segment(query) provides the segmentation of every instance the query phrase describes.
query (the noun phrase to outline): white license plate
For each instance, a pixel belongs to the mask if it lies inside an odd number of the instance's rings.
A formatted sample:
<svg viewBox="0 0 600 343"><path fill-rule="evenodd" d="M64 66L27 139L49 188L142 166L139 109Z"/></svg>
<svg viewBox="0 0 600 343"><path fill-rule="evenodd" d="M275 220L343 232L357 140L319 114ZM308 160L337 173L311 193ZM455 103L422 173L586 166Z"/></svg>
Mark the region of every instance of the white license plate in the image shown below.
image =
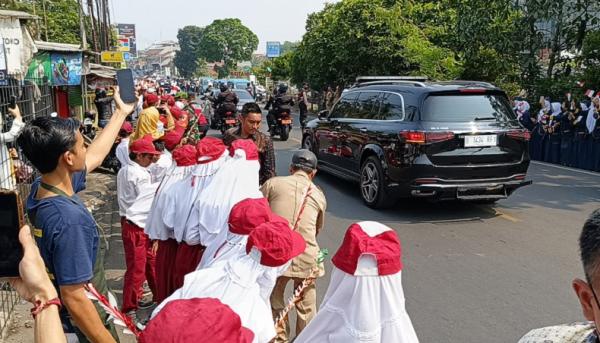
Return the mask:
<svg viewBox="0 0 600 343"><path fill-rule="evenodd" d="M480 147L497 146L497 135L474 135L472 136L466 136L464 137L465 147Z"/></svg>

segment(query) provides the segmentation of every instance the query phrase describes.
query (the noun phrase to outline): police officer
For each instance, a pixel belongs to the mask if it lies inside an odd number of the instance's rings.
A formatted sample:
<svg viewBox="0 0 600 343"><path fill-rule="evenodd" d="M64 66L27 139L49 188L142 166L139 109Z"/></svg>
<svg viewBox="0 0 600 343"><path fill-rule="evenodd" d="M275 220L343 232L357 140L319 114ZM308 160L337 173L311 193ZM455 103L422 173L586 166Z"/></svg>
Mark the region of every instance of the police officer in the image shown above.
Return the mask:
<svg viewBox="0 0 600 343"><path fill-rule="evenodd" d="M236 111L239 98L237 94L229 89L229 86L225 83L220 84L220 92L216 99L214 103L215 111L215 119L218 123L226 112L230 112L235 113Z"/></svg>
<svg viewBox="0 0 600 343"><path fill-rule="evenodd" d="M316 237L323 227L326 208L326 200L322 191L312 182L317 172L317 159L314 153L307 150L300 150L293 155L290 170L291 176L271 178L262 185L261 190L274 213L287 219L292 229L301 234L306 242L306 248L304 253L293 259L289 268L278 278L271 297L271 303L274 316L277 316L286 305L284 293L287 284L292 281L295 290L310 273L313 268L318 268L318 277L322 277L324 273L323 265L316 262L319 249ZM296 336L307 326L316 313L316 289L314 284L304 290L302 301L296 303L297 314L296 329ZM289 324L286 324L286 332L279 332L275 342L288 342Z"/></svg>
<svg viewBox="0 0 600 343"><path fill-rule="evenodd" d="M269 127L269 131L272 132L272 129L276 122L276 119L279 114L285 111L291 114L291 109L294 104L293 97L287 94L288 88L287 84L281 83L278 87L276 96L270 98L265 107L265 110L273 109L267 114L267 119Z"/></svg>

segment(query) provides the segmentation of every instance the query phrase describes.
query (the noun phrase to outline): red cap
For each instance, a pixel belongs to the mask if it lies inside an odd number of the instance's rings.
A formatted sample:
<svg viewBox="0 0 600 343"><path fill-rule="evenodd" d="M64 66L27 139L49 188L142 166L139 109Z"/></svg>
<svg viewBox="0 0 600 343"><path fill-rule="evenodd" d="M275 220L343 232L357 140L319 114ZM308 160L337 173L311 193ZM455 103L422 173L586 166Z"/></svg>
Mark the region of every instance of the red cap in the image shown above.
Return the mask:
<svg viewBox="0 0 600 343"><path fill-rule="evenodd" d="M168 101L167 99L167 104L170 106L174 106L175 104L175 98L173 96L169 96Z"/></svg>
<svg viewBox="0 0 600 343"><path fill-rule="evenodd" d="M306 247L306 243L300 234L291 230L287 221L283 218L273 215L273 221L260 225L250 232L245 252L249 253L253 247L258 249L261 253L261 259L260 263L265 266L274 267L278 267L283 265L295 257L303 253Z"/></svg>
<svg viewBox="0 0 600 343"><path fill-rule="evenodd" d="M191 299L181 299L170 301L147 325L138 338L138 343L206 343L211 342L234 343L252 343L255 334L250 330L242 326L240 317L228 306L213 298L193 298Z"/></svg>
<svg viewBox="0 0 600 343"><path fill-rule="evenodd" d="M177 148L173 151L172 156L176 163L177 167L186 167L196 165L197 161L196 157L197 153L196 148L193 146L187 144Z"/></svg>
<svg viewBox="0 0 600 343"><path fill-rule="evenodd" d="M176 148L176 147L181 141L184 135L185 130L184 128L180 126L176 126L175 129L170 131L164 135L162 139L164 143L166 148L170 151L171 151Z"/></svg>
<svg viewBox="0 0 600 343"><path fill-rule="evenodd" d="M133 127L131 123L127 121L125 121L120 129L130 134L133 132Z"/></svg>
<svg viewBox="0 0 600 343"><path fill-rule="evenodd" d="M236 234L243 235L248 235L256 227L270 221L272 213L266 198L248 198L237 203L232 209L229 216L229 231Z"/></svg>
<svg viewBox="0 0 600 343"><path fill-rule="evenodd" d="M332 260L333 264L339 269L351 275L355 275L357 269L359 258L364 254L372 255L376 259L377 263L378 275L382 276L395 274L401 271L402 267L400 242L395 232L385 225L375 222L362 222L352 224L348 229L345 235L343 243L336 253Z"/></svg>
<svg viewBox="0 0 600 343"><path fill-rule="evenodd" d="M209 136L202 139L197 143L196 148L198 153L197 158L199 163L202 164L209 163L215 161L221 157L225 151L226 147L221 139Z"/></svg>
<svg viewBox="0 0 600 343"><path fill-rule="evenodd" d="M152 93L148 93L145 98L145 102L150 106L156 105L158 103L159 99L157 95Z"/></svg>
<svg viewBox="0 0 600 343"><path fill-rule="evenodd" d="M230 154L232 157L235 153L235 151L240 149L245 151L246 156L246 160L258 160L259 158L258 150L255 143L249 139L237 139L231 143L230 149Z"/></svg>
<svg viewBox="0 0 600 343"><path fill-rule="evenodd" d="M157 151L153 143L153 139L151 134L147 134L141 139L136 140L130 145L129 150L134 153L139 154L149 154L160 155L162 152Z"/></svg>

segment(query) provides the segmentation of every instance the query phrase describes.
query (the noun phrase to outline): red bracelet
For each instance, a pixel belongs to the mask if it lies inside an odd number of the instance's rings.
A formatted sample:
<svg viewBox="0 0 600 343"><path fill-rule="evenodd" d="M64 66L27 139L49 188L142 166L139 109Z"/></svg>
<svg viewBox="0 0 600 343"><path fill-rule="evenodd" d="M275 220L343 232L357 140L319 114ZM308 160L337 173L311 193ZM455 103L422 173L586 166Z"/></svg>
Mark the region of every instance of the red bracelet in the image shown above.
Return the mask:
<svg viewBox="0 0 600 343"><path fill-rule="evenodd" d="M62 308L62 304L59 298L55 298L50 300L45 303L43 303L39 300L38 299L35 303L35 307L30 310L33 317L35 319L38 314L45 309L52 305L54 305L58 306L59 310Z"/></svg>

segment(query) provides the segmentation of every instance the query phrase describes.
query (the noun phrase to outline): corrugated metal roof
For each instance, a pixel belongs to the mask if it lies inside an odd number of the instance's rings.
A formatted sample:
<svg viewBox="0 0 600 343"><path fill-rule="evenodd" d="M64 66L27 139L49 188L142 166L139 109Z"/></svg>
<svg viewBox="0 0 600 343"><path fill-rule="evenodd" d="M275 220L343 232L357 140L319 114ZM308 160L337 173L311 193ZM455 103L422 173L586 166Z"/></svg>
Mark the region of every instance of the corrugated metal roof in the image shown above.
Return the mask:
<svg viewBox="0 0 600 343"><path fill-rule="evenodd" d="M38 50L51 51L77 52L81 52L82 50L80 46L80 45L75 44L59 43L55 42L35 41L34 43Z"/></svg>
<svg viewBox="0 0 600 343"><path fill-rule="evenodd" d="M0 10L0 17L8 18L29 19L39 19L39 17L28 13L27 12L8 10Z"/></svg>

